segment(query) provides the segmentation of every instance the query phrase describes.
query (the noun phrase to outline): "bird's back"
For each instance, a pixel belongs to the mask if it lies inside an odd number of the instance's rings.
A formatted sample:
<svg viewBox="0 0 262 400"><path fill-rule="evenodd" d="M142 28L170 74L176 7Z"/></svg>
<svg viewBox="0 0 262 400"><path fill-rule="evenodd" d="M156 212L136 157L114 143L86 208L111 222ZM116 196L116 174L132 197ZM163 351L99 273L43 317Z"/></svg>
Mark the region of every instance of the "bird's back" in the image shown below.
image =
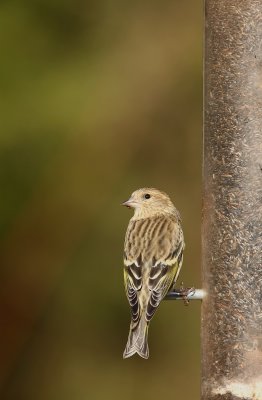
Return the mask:
<svg viewBox="0 0 262 400"><path fill-rule="evenodd" d="M171 256L172 256L171 251L179 246L180 243L184 242L183 235L179 219L174 215L168 214L166 215L160 215L149 218L134 220L136 219L131 219L126 232L124 250L124 258L125 264L131 262L138 262L139 265L148 264L154 264L154 261L158 260L165 261Z"/></svg>

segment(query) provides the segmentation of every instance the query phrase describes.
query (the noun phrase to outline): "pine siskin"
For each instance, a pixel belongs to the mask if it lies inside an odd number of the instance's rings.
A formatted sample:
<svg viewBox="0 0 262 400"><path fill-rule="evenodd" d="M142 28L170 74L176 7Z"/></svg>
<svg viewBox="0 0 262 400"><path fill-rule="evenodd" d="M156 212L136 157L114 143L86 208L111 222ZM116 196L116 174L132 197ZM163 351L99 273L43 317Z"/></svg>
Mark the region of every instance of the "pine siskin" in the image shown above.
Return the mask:
<svg viewBox="0 0 262 400"><path fill-rule="evenodd" d="M181 221L179 213L166 193L152 188L143 188L135 191L128 200L122 204L134 210L134 214L129 223L125 237L124 252L124 281L126 294L131 308L131 320L129 336L123 357L127 358L137 353L144 358L149 358L148 339L148 326L155 312L161 301L174 286L178 277L183 262L184 239L180 221Z"/></svg>

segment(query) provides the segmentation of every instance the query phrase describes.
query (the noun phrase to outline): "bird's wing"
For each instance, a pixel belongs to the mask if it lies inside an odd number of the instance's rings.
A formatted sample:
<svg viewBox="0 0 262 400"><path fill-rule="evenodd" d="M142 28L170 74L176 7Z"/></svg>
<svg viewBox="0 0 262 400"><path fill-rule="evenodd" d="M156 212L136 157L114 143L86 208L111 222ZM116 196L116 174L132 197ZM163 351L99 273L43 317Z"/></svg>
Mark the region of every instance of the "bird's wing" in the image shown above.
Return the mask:
<svg viewBox="0 0 262 400"><path fill-rule="evenodd" d="M149 281L149 289L151 294L147 305L146 314L146 318L149 322L151 320L155 312L161 301L166 295L174 285L177 279L182 265L183 257L184 243L183 234L180 226L175 226L175 236L167 235L167 241L170 237L169 243L170 249L169 255L165 259L160 261L153 258L152 266L150 270Z"/></svg>
<svg viewBox="0 0 262 400"><path fill-rule="evenodd" d="M161 301L166 295L172 286L176 275L178 270L178 262L174 265L168 265L161 263L156 264L151 268L149 278L149 284L150 296L147 304L146 315L146 320L149 321L151 320L155 312Z"/></svg>
<svg viewBox="0 0 262 400"><path fill-rule="evenodd" d="M124 281L126 294L131 308L131 313L133 322L137 322L139 320L140 312L140 308L137 291L141 290L142 284L142 280L141 265L139 265L138 260L129 264L126 260L125 262L124 273Z"/></svg>
<svg viewBox="0 0 262 400"><path fill-rule="evenodd" d="M150 220L144 220L134 221L131 219L128 226L125 239L124 254L124 282L126 294L131 308L131 313L133 322L138 322L140 315L140 305L139 301L138 294L142 287L142 267L141 254L143 249L142 238Z"/></svg>

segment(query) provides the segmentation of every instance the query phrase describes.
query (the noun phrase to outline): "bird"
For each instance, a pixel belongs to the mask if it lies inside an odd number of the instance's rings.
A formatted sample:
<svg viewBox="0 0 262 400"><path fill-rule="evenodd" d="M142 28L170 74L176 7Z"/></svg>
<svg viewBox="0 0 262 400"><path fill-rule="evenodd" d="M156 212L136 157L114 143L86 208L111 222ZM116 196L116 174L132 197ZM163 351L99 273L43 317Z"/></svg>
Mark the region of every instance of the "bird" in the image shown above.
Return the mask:
<svg viewBox="0 0 262 400"><path fill-rule="evenodd" d="M126 347L123 354L123 358L127 358L136 354L145 359L149 358L148 335L148 328L157 308L168 292L173 289L179 275L183 260L183 254L185 246L184 237L181 225L181 218L179 213L170 198L165 192L152 188L140 188L132 193L130 198L121 204L134 210L134 215L130 220L126 232L124 246L124 281L125 291L131 310L131 323Z"/></svg>

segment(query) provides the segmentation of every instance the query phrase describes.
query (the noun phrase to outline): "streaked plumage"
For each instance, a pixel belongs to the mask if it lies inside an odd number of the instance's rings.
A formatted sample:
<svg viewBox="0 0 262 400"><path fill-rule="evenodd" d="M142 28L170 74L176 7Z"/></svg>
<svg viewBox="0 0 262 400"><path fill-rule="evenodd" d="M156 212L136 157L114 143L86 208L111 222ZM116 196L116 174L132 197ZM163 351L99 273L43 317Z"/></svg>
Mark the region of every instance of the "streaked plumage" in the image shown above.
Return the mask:
<svg viewBox="0 0 262 400"><path fill-rule="evenodd" d="M125 290L131 309L131 320L129 336L123 357L127 358L137 353L144 358L149 358L149 353L147 340L148 334L148 326L155 312L161 301L172 288L177 280L183 261L184 240L180 220L180 216L167 194L156 189L150 188L145 188L135 191L124 205L134 208L134 214L129 223L125 237L124 254L124 274Z"/></svg>

